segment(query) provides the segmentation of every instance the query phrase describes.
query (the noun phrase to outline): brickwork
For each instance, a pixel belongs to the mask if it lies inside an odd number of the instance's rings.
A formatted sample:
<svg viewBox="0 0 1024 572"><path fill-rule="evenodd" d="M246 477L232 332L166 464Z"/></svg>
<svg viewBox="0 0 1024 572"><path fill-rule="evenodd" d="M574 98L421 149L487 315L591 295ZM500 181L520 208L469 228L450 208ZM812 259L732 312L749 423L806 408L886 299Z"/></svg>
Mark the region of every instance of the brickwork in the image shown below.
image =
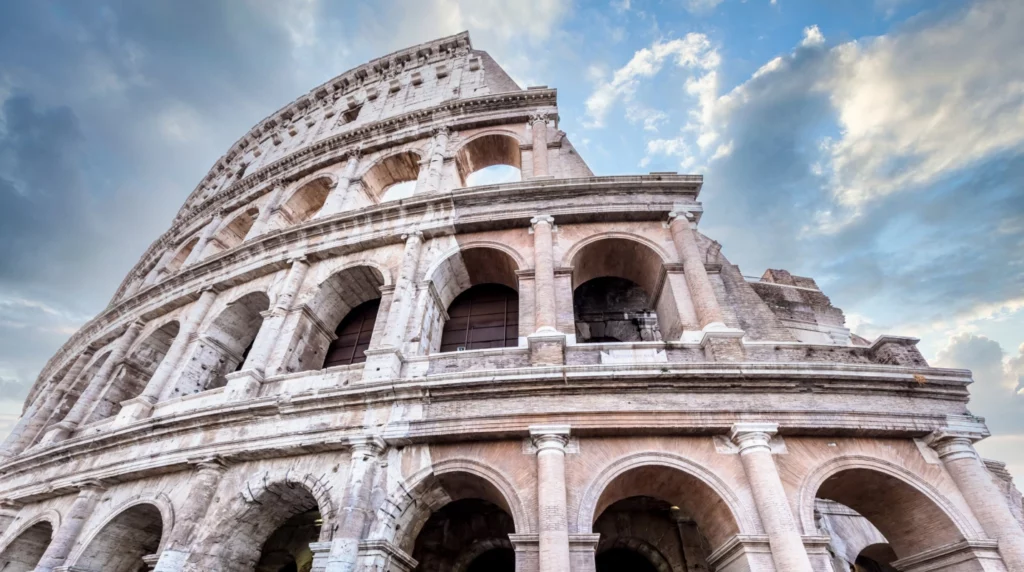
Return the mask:
<svg viewBox="0 0 1024 572"><path fill-rule="evenodd" d="M262 121L221 157L124 281L107 308L73 335L40 373L21 418L0 451L0 568L7 570L155 570L165 572L496 570L592 572L614 561L661 571L835 571L866 558L902 570L1011 571L1024 563L1020 494L1000 464L978 460L971 443L989 435L983 421L967 411L970 372L930 367L908 337L858 338L812 279L772 269L759 278L744 277L711 238L700 234L702 176L667 173L597 178L560 128L555 89L520 87L464 33L391 53L332 79ZM450 310L459 295L483 285L501 285L518 304L518 320L505 347L441 352L446 325L491 337L517 307L488 308L473 320ZM343 322L357 306L380 299L364 362L322 367ZM520 170L519 182L467 187L474 173L497 164Z"/></svg>

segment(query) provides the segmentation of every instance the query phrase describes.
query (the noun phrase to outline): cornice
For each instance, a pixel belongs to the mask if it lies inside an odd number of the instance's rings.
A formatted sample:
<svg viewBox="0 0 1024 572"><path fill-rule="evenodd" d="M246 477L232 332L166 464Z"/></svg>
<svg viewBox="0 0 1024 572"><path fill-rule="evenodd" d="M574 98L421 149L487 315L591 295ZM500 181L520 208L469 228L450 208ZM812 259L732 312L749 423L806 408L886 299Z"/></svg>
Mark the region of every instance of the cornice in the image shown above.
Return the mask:
<svg viewBox="0 0 1024 572"><path fill-rule="evenodd" d="M595 366L561 366L467 372L394 382L384 382L291 394L284 401L272 396L147 419L107 432L76 438L9 460L0 470L9 479L27 471L42 471L55 466L89 466L90 470L63 475L54 481L1 492L5 498L24 499L59 494L64 483L90 478L127 480L151 473L186 469L188 459L210 456L262 458L344 448L349 436L367 433L362 426L334 427L312 431L300 429L270 438L254 430L246 437L188 447L149 447L164 452L124 464L123 460L105 465L77 462L89 456L188 436L191 432L254 425L265 419L275 423L295 417L336 416L340 410L391 406L398 403L420 402L427 412L427 419L405 420L393 428L394 437L385 426L382 436L404 442L472 441L525 435L527 426L538 423L571 423L575 435L593 436L633 434L642 429L645 434L712 436L725 433L740 417L749 418L752 411L735 411L727 401L722 407L687 410L609 410L605 408L507 413L507 408L495 407L490 414L456 418L428 412L446 401L523 398L550 395L571 399L579 395L642 393L722 394L756 392L760 395L852 392L867 396L886 396L966 403L969 372L936 368L913 370L883 366L824 364L709 363ZM813 435L897 437L921 437L948 424L947 415L939 412L921 413L911 403L904 411L826 408L807 410L790 408L790 400L781 400L782 406L757 411L781 426L787 436ZM913 381L915 374L928 379L926 386Z"/></svg>

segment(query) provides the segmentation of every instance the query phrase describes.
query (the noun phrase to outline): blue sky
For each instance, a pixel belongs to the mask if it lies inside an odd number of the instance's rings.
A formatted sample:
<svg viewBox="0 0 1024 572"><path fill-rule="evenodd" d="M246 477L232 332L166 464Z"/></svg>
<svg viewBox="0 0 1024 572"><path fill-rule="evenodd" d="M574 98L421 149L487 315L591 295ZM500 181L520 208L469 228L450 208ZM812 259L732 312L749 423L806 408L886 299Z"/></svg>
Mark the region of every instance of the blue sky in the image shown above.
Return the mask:
<svg viewBox="0 0 1024 572"><path fill-rule="evenodd" d="M984 454L1008 461L1016 475L1024 476L1024 160L1024 3L1018 1L810 0L384 0L373 2L198 0L155 0L146 2L13 0L0 6L0 433L14 421L27 388L44 362L77 327L104 307L125 273L168 224L188 193L229 145L263 117L325 80L378 55L468 28L476 48L488 50L520 84L558 87L562 127L598 175L674 171L705 174L703 231L724 244L723 252L750 276L772 267L814 277L861 336L889 333L919 336L922 350L933 364L974 369L972 411L987 418L995 436L978 446Z"/></svg>

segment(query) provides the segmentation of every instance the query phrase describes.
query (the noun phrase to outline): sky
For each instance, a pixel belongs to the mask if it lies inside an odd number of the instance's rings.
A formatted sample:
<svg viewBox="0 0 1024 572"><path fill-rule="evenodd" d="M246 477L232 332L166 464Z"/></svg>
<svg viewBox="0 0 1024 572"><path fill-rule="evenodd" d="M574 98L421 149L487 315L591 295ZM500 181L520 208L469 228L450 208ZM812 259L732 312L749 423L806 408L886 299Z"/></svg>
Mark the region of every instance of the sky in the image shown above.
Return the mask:
<svg viewBox="0 0 1024 572"><path fill-rule="evenodd" d="M487 50L521 86L545 85L558 88L561 126L598 176L666 171L704 174L702 232L724 244L723 253L749 276L771 267L815 278L856 333L871 339L882 333L915 336L931 365L973 369L971 412L985 417L994 435L977 445L982 454L1005 461L1024 484L1024 52L1024 2L1009 0L968 2L933 0L414 0L340 1L150 0L146 2L13 0L0 4L0 436L8 432L39 369L71 334L105 307L121 280L152 241L168 227L179 206L223 152L258 121L322 82L379 55L467 29L476 48Z"/></svg>

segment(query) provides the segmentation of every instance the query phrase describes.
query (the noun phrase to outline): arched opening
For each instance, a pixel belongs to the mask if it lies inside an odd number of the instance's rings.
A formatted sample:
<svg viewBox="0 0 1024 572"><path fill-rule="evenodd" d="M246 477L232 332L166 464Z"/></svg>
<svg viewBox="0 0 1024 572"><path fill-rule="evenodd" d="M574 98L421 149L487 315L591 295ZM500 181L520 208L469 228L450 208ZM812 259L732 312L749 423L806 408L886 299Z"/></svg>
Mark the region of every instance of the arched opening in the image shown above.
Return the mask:
<svg viewBox="0 0 1024 572"><path fill-rule="evenodd" d="M662 327L669 321L675 330L674 321L661 319L667 309L659 307L660 292L668 285L662 278L662 259L655 251L640 242L619 238L609 238L593 242L580 249L573 260L573 306L577 343L661 341L663 337Z"/></svg>
<svg viewBox="0 0 1024 572"><path fill-rule="evenodd" d="M352 310L338 326L335 331L336 339L332 341L327 350L323 366L324 368L357 363L362 363L366 361L365 352L370 345L380 306L380 298L362 303Z"/></svg>
<svg viewBox="0 0 1024 572"><path fill-rule="evenodd" d="M178 321L171 321L152 333L140 343L135 346L123 364L120 371L113 376L113 380L100 398L89 417L89 422L98 421L117 414L120 410L122 401L134 398L141 393L163 359L178 334L180 327Z"/></svg>
<svg viewBox="0 0 1024 572"><path fill-rule="evenodd" d="M57 406L47 422L46 426L64 419L77 403L81 394L100 371L109 356L109 351L95 359L84 370L61 398ZM45 432L45 428L37 437L41 436Z"/></svg>
<svg viewBox="0 0 1024 572"><path fill-rule="evenodd" d="M222 225L216 234L210 240L207 247L206 255L211 255L234 248L242 243L254 224L259 214L259 210L255 208L251 208L235 216L226 224Z"/></svg>
<svg viewBox="0 0 1024 572"><path fill-rule="evenodd" d="M199 241L199 236L190 239L181 247L178 250L174 257L168 262L163 271L165 275L170 275L176 273L184 264Z"/></svg>
<svg viewBox="0 0 1024 572"><path fill-rule="evenodd" d="M312 219L325 203L333 187L331 179L324 177L320 177L304 184L289 197L280 207L275 217L274 228L284 228L288 226L299 224Z"/></svg>
<svg viewBox="0 0 1024 572"><path fill-rule="evenodd" d="M35 569L51 540L53 533L53 526L48 521L41 521L28 528L16 537L0 554L0 571L7 572L30 572Z"/></svg>
<svg viewBox="0 0 1024 572"><path fill-rule="evenodd" d="M637 556L643 558L645 565L656 571L710 569L706 559L712 552L739 533L739 526L727 503L714 489L701 479L687 472L668 466L646 465L627 470L610 481L598 498L594 511L593 532L601 534L597 550L599 570L617 570L613 563L625 560L639 562ZM601 554L610 553L604 568L601 564Z"/></svg>
<svg viewBox="0 0 1024 572"><path fill-rule="evenodd" d="M288 371L301 371L365 362L364 351L369 348L375 331L383 327L383 319L378 323L381 298L380 289L384 284L383 274L377 269L369 266L355 266L336 273L321 283L312 299L307 305L312 314L324 327L320 327L307 315L296 333L299 338L291 345L300 348L289 360Z"/></svg>
<svg viewBox="0 0 1024 572"><path fill-rule="evenodd" d="M898 572L891 564L897 560L896 554L888 543L879 543L870 545L864 548L857 557L854 564L855 572Z"/></svg>
<svg viewBox="0 0 1024 572"><path fill-rule="evenodd" d="M225 386L227 382L226 375L244 368L244 363L263 321L262 313L269 309L269 298L264 292L251 292L229 303L199 338L191 357L184 367L179 381L172 393L171 397L196 393Z"/></svg>
<svg viewBox="0 0 1024 572"><path fill-rule="evenodd" d="M518 140L511 136L502 134L489 134L472 140L462 147L456 155L456 166L463 187L521 181L521 153Z"/></svg>
<svg viewBox="0 0 1024 572"><path fill-rule="evenodd" d="M448 308L449 319L445 323L442 333L440 351L444 352L506 347L516 347L518 343L518 317L519 313L518 294L513 288L500 284L487 283L474 286L459 295Z"/></svg>
<svg viewBox="0 0 1024 572"><path fill-rule="evenodd" d="M383 158L367 171L362 177L362 181L370 196L377 197L379 201L399 200L413 195L415 183L419 176L420 168L420 157L415 153L407 151Z"/></svg>
<svg viewBox="0 0 1024 572"><path fill-rule="evenodd" d="M158 554L163 532L163 522L161 512L153 504L139 504L126 509L105 525L90 542L71 568L75 570L88 570L108 572L135 572L148 569L149 565L143 561L144 557Z"/></svg>
<svg viewBox="0 0 1024 572"><path fill-rule="evenodd" d="M928 550L962 541L964 537L948 514L922 491L900 478L870 468L853 468L842 470L830 476L820 486L816 496L843 505L868 522L861 526L877 530L887 543L875 541L866 548L844 555L850 565L857 565L860 560L870 565L887 566L895 560L910 557ZM845 538L847 542L857 548L855 539ZM846 534L851 534L852 526L846 525Z"/></svg>
<svg viewBox="0 0 1024 572"><path fill-rule="evenodd" d="M451 351L518 346L520 333L517 263L509 254L495 248L485 247L474 247L457 252L440 263L430 277L438 295L437 300L430 296L425 314L419 322L422 326L421 343L432 351ZM433 307L439 301L444 307Z"/></svg>
<svg viewBox="0 0 1024 572"><path fill-rule="evenodd" d="M429 477L411 490L405 505L399 508L396 521L388 523L387 528L396 532L395 544L418 561L416 572L464 572L468 571L511 572L515 570L515 556L509 536L518 530L508 501L499 489L487 479L472 473L457 471Z"/></svg>
<svg viewBox="0 0 1024 572"><path fill-rule="evenodd" d="M219 516L220 526L209 530L195 542L185 568L189 570L215 570L223 572L264 572L309 571L314 556L309 544L321 541L321 531L331 528L333 513L324 513L316 498L304 485L297 481L248 483L245 488L253 495L241 507L229 504Z"/></svg>

